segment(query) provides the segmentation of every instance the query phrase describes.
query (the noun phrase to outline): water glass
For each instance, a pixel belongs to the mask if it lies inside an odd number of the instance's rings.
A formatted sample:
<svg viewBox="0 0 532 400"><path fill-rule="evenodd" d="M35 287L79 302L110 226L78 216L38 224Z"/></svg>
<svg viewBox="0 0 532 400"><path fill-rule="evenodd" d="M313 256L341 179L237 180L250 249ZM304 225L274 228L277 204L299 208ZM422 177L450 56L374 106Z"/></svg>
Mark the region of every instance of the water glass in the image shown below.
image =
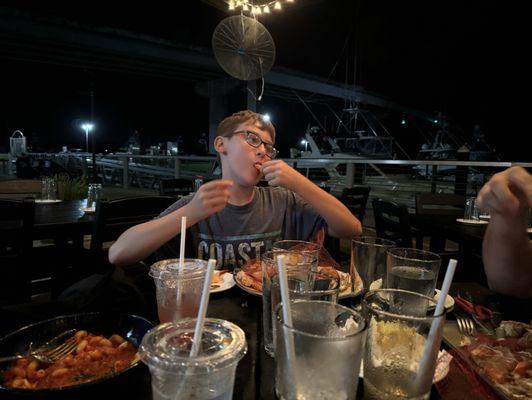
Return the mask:
<svg viewBox="0 0 532 400"><path fill-rule="evenodd" d="M57 198L57 185L55 179L51 177L44 177L41 182L42 183L41 192L41 199L44 200L56 200Z"/></svg>
<svg viewBox="0 0 532 400"><path fill-rule="evenodd" d="M386 258L387 250L395 246L394 242L389 240L373 237L360 237L352 239L351 244L351 255L350 274L354 293L357 274L359 275L363 283L363 288L364 292L374 289L378 289L384 286L383 283L386 278Z"/></svg>
<svg viewBox="0 0 532 400"><path fill-rule="evenodd" d="M275 315L276 334L275 341L276 375L276 391L279 398L287 400L306 399L312 400L335 399L355 399L357 390L360 365L362 358L367 326L361 314L349 308L330 302L307 300L297 300L291 303L292 326L287 325L283 319L282 304L277 307Z"/></svg>
<svg viewBox="0 0 532 400"><path fill-rule="evenodd" d="M338 274L313 272L309 263L296 268L293 267L287 268L287 276L290 298L295 299L318 300L334 302L338 301L340 282ZM272 315L277 306L281 302L278 269L276 262L274 264L274 254L272 250L264 254L261 258L263 290L263 335L264 347L267 354L274 357L274 332L272 321Z"/></svg>
<svg viewBox="0 0 532 400"><path fill-rule="evenodd" d="M476 201L476 197L467 197L466 202L464 214L464 220L479 220L480 212L478 205Z"/></svg>
<svg viewBox="0 0 532 400"><path fill-rule="evenodd" d="M439 271L441 263L441 257L437 254L430 252L416 249L406 248L392 248L387 250L387 267L386 288L395 289L400 289L419 293L430 297L434 296Z"/></svg>
<svg viewBox="0 0 532 400"><path fill-rule="evenodd" d="M96 184L92 183L88 185L87 202L86 208L95 208L97 203L101 198L102 190L102 185L100 184Z"/></svg>
<svg viewBox="0 0 532 400"><path fill-rule="evenodd" d="M426 310L437 304L433 298L407 291L388 289L367 292L362 302L366 320L369 326L364 357L364 398L369 400L424 399L429 398L433 378L445 320L445 312L436 316L428 314ZM410 308L411 304L425 304L424 310L418 307Z"/></svg>
<svg viewBox="0 0 532 400"><path fill-rule="evenodd" d="M298 269L305 266L310 266L311 271L317 271L318 264L321 247L319 244L311 242L296 240L282 240L273 243L272 251L276 255L285 254L285 264L288 269L293 268Z"/></svg>

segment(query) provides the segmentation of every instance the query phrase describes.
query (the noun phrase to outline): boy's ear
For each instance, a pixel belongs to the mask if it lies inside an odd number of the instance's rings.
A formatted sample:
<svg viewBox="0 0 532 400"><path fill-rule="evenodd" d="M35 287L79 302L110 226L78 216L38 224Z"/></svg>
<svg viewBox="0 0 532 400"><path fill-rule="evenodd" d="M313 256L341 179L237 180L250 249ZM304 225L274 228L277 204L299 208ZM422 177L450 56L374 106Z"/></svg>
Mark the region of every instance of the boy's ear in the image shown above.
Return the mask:
<svg viewBox="0 0 532 400"><path fill-rule="evenodd" d="M217 136L214 141L214 147L217 152L221 154L226 154L225 142L224 137L220 136Z"/></svg>

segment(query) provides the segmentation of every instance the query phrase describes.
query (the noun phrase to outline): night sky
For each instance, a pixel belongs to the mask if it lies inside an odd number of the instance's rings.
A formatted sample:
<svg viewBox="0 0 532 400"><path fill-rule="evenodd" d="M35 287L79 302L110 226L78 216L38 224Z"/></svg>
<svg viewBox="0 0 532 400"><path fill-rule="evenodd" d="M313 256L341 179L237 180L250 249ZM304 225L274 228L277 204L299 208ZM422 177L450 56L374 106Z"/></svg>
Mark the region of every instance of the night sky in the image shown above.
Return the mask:
<svg viewBox="0 0 532 400"><path fill-rule="evenodd" d="M350 84L354 82L368 90L385 95L397 102L428 113L445 112L455 128L471 136L474 124L478 124L505 161L532 161L532 154L523 143L530 130L524 116L516 108L521 101L516 97L523 85L522 50L530 47L525 25L518 21L527 14L503 1L463 1L407 2L356 0L297 0L280 13L260 19L272 34L277 50L276 65ZM89 84L94 83L96 122L98 126L98 150L117 150L135 130L140 131L143 144L147 145L184 136L189 152L194 152L197 135L208 130L208 99L194 94L194 83L160 77L124 74L2 58L0 49L2 104L0 110L0 151L6 151L9 137L14 129L20 129L43 149L60 149L61 145L84 148L84 135L78 124L89 117ZM109 27L207 48L214 28L229 13L204 2L194 0L179 12L167 4L127 2L120 5L105 3L2 1L0 7L19 10L32 16L58 17L90 26ZM286 154L289 146L296 146L312 118L302 105L265 96L261 109L270 112L279 132L279 148ZM387 119L387 128L403 143L417 146L421 139L400 125L398 120ZM332 115L322 106L310 105L320 118L332 120ZM245 107L245 99L244 95L231 102L232 112ZM334 104L339 113L343 103Z"/></svg>

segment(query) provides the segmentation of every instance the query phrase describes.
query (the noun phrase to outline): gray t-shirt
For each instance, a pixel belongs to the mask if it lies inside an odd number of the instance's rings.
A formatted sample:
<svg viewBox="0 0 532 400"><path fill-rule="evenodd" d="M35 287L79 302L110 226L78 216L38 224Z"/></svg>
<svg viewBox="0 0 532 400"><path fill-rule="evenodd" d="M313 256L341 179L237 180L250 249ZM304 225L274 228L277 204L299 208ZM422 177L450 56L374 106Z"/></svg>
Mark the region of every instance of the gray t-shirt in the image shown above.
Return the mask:
<svg viewBox="0 0 532 400"><path fill-rule="evenodd" d="M256 187L253 199L250 203L242 206L237 206L229 204L221 211L187 229L185 257L205 259L214 258L218 260L217 268L232 269L236 266L240 267L249 259L258 258L265 252L270 249L275 241L282 240L309 240L315 237L319 230L327 225L324 220L316 211L298 195L293 192L281 187ZM179 240L179 235L158 250L158 256L166 258L178 256ZM160 216L164 216L186 205L192 198L192 194L182 198L165 210Z"/></svg>

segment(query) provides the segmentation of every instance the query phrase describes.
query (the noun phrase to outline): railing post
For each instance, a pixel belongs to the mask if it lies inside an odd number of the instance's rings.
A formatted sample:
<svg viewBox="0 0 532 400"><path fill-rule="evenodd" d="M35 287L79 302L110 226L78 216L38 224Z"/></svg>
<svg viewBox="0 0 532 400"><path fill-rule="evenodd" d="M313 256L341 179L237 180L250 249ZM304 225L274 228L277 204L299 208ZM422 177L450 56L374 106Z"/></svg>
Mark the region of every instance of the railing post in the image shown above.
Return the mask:
<svg viewBox="0 0 532 400"><path fill-rule="evenodd" d="M437 179L437 174L438 166L436 165L432 165L432 169L431 184L431 193L436 193Z"/></svg>
<svg viewBox="0 0 532 400"><path fill-rule="evenodd" d="M346 166L346 187L348 188L352 188L354 184L354 181L355 167L354 163L347 163Z"/></svg>
<svg viewBox="0 0 532 400"><path fill-rule="evenodd" d="M181 162L178 156L175 157L174 170L174 177L175 179L179 179L180 177L180 166Z"/></svg>
<svg viewBox="0 0 532 400"><path fill-rule="evenodd" d="M129 158L130 157L127 156L123 157L123 187L124 189L128 189L129 187Z"/></svg>

